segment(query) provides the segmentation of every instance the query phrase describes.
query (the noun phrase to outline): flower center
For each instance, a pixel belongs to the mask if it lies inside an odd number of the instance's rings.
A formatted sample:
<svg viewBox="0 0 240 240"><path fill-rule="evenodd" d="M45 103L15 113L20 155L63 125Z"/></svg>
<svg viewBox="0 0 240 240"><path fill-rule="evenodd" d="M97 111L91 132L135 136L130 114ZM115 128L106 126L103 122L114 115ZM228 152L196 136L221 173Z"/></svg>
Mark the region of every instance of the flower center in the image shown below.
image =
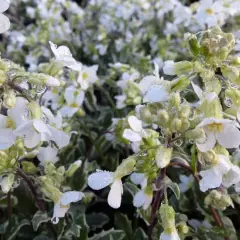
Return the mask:
<svg viewBox="0 0 240 240"><path fill-rule="evenodd" d="M75 108L79 107L78 106L77 103L72 103L70 106L70 107Z"/></svg>
<svg viewBox="0 0 240 240"><path fill-rule="evenodd" d="M82 75L83 80L87 80L88 78L88 73L84 72Z"/></svg>
<svg viewBox="0 0 240 240"><path fill-rule="evenodd" d="M212 132L222 132L223 128L223 124L221 123L214 123L216 122L209 124L208 126L208 130Z"/></svg>
<svg viewBox="0 0 240 240"><path fill-rule="evenodd" d="M213 15L214 13L214 11L210 8L208 8L204 11L209 15Z"/></svg>
<svg viewBox="0 0 240 240"><path fill-rule="evenodd" d="M11 118L7 117L5 125L6 128L10 128L15 129L16 125L15 127L15 123Z"/></svg>

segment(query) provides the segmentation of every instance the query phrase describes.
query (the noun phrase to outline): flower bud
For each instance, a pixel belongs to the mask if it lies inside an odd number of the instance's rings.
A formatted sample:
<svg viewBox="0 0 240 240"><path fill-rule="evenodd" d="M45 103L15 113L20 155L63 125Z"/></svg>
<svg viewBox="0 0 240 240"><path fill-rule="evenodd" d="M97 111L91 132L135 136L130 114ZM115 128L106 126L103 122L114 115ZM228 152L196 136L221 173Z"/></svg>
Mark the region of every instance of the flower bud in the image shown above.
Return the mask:
<svg viewBox="0 0 240 240"><path fill-rule="evenodd" d="M181 222L177 224L177 227L176 225L179 234L187 234L189 232L189 228L186 224L185 222Z"/></svg>
<svg viewBox="0 0 240 240"><path fill-rule="evenodd" d="M184 35L184 37L188 50L194 55L192 56L197 56L199 54L201 46L199 45L196 35L188 33Z"/></svg>
<svg viewBox="0 0 240 240"><path fill-rule="evenodd" d="M193 68L193 63L188 61L183 61L175 63L175 71L177 75L183 74L187 73L192 72Z"/></svg>
<svg viewBox="0 0 240 240"><path fill-rule="evenodd" d="M225 92L225 97L230 99L231 103L236 107L240 107L240 91L236 88L229 87Z"/></svg>
<svg viewBox="0 0 240 240"><path fill-rule="evenodd" d="M65 174L67 177L72 177L77 170L78 170L82 163L82 161L80 160L75 161L73 164L71 164Z"/></svg>
<svg viewBox="0 0 240 240"><path fill-rule="evenodd" d="M168 124L169 120L169 115L167 111L163 109L164 110L159 110L157 113L157 117L156 122L158 125L165 126Z"/></svg>
<svg viewBox="0 0 240 240"><path fill-rule="evenodd" d="M140 114L140 119L146 123L149 124L151 124L153 120L153 116L149 108L147 107L142 107L139 112Z"/></svg>
<svg viewBox="0 0 240 240"><path fill-rule="evenodd" d="M171 230L175 230L175 213L174 209L170 206L166 204L162 204L160 208L160 214L162 221L162 226L163 224L164 231L169 232L171 232Z"/></svg>
<svg viewBox="0 0 240 240"><path fill-rule="evenodd" d="M222 211L226 209L229 205L230 206L234 207L231 197L228 194L222 193L216 190L212 190L206 197L204 201L205 205L210 205L215 208Z"/></svg>
<svg viewBox="0 0 240 240"><path fill-rule="evenodd" d="M169 99L169 104L173 106L174 107L179 107L179 106L181 102L181 98L179 93L171 93Z"/></svg>
<svg viewBox="0 0 240 240"><path fill-rule="evenodd" d="M187 118L189 118L190 112L191 114L191 109L189 105L182 105L181 108L180 113L180 117Z"/></svg>
<svg viewBox="0 0 240 240"><path fill-rule="evenodd" d="M6 75L4 71L0 70L0 88L2 86L6 79Z"/></svg>
<svg viewBox="0 0 240 240"><path fill-rule="evenodd" d="M189 139L197 140L198 139L205 139L205 133L203 129L201 128L194 128L196 129L186 131L185 133L185 137Z"/></svg>
<svg viewBox="0 0 240 240"><path fill-rule="evenodd" d="M172 155L173 148L172 150L172 148L168 148L162 145L161 145L157 148L155 156L156 163L159 168L163 168L167 166L170 162Z"/></svg>
<svg viewBox="0 0 240 240"><path fill-rule="evenodd" d="M85 111L81 108L79 108L77 112L77 115L81 117L84 117L85 115Z"/></svg>
<svg viewBox="0 0 240 240"><path fill-rule="evenodd" d="M26 161L22 161L21 164L23 168L23 171L26 173L31 174L35 174L37 172L37 168L32 162Z"/></svg>
<svg viewBox="0 0 240 240"><path fill-rule="evenodd" d="M182 126L182 120L178 118L175 118L171 121L170 126L170 130L173 132L179 132Z"/></svg>
<svg viewBox="0 0 240 240"><path fill-rule="evenodd" d="M126 159L124 160L123 161L117 168L115 174L117 177L121 178L125 176L130 174L133 170L135 166L136 162L136 159L133 157L131 156Z"/></svg>
<svg viewBox="0 0 240 240"><path fill-rule="evenodd" d="M37 85L45 85L51 87L61 86L60 85L60 81L57 79L51 76L41 73L28 73L26 76L29 83L31 83Z"/></svg>
<svg viewBox="0 0 240 240"><path fill-rule="evenodd" d="M37 102L33 101L29 103L28 106L28 110L30 111L30 115L32 119L41 119L42 115L42 111L40 106Z"/></svg>
<svg viewBox="0 0 240 240"><path fill-rule="evenodd" d="M16 102L16 98L14 90L9 89L5 91L3 97L3 103L4 107L9 108L13 108L15 106Z"/></svg>

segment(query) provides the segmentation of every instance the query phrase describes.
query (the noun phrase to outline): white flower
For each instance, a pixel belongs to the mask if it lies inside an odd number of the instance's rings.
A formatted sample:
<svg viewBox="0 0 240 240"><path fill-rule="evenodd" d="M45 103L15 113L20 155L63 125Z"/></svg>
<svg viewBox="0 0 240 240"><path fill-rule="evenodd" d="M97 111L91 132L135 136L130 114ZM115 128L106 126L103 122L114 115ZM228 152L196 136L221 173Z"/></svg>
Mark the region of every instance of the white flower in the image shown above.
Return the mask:
<svg viewBox="0 0 240 240"><path fill-rule="evenodd" d="M170 233L166 232L161 233L160 238L160 240L180 240L180 238L178 234L176 229Z"/></svg>
<svg viewBox="0 0 240 240"><path fill-rule="evenodd" d="M116 209L120 207L121 203L121 200L123 192L123 188L121 179L117 178L114 178L114 174L113 172L103 171L99 171L98 169L98 171L92 174L88 177L88 184L91 188L95 190L99 190L111 184L112 184L111 187L108 197L108 203L111 207Z"/></svg>
<svg viewBox="0 0 240 240"><path fill-rule="evenodd" d="M129 140L129 141L136 142L141 141L141 140L145 133L142 127L142 122L137 117L133 116L129 116L128 118L128 122L130 127L130 129L125 129L123 133L123 137Z"/></svg>
<svg viewBox="0 0 240 240"><path fill-rule="evenodd" d="M200 174L202 178L200 181L200 188L202 192L205 192L209 189L220 187L223 181L223 177L231 168L231 163L226 155L218 155L218 156L215 163L214 164L211 168L206 170L200 171Z"/></svg>
<svg viewBox="0 0 240 240"><path fill-rule="evenodd" d="M159 78L159 68L157 64L155 62L155 68L154 75L150 75L143 78L139 84L139 88L143 96L143 102L160 102L165 101L168 99L169 93L164 82L163 78Z"/></svg>
<svg viewBox="0 0 240 240"><path fill-rule="evenodd" d="M5 12L8 9L10 5L10 1L8 0L1 0L0 7L0 34L6 32L10 27L10 22L8 18L9 17L7 17L1 13Z"/></svg>
<svg viewBox="0 0 240 240"><path fill-rule="evenodd" d="M25 115L27 110L27 105L28 101L26 99L19 97L17 97L15 106L7 111L7 116L1 115L0 113L0 150L4 150L9 148L10 147L15 143L16 139L16 135L14 134L14 130L19 126L26 121Z"/></svg>
<svg viewBox="0 0 240 240"><path fill-rule="evenodd" d="M77 202L81 200L84 196L85 195L81 192L74 191L70 191L62 194L59 200L54 206L54 211L53 216L51 220L53 224L57 224L59 222L59 218L60 218L64 217L70 207L70 203L75 202Z"/></svg>
<svg viewBox="0 0 240 240"><path fill-rule="evenodd" d="M224 23L224 20L225 16L223 10L223 6L221 1L206 0L201 0L200 3L200 5L197 10L195 17L198 23L203 27L204 27L206 23L209 26L207 27L212 27L216 25L220 25Z"/></svg>
<svg viewBox="0 0 240 240"><path fill-rule="evenodd" d="M51 133L51 137L50 140L54 141L60 149L68 145L70 141L70 134L65 133L62 129L62 124L63 126L62 119L62 115L60 111L58 111L56 117L54 116L50 110L44 107L41 108L44 115L44 119L47 124L48 124L48 128Z"/></svg>
<svg viewBox="0 0 240 240"><path fill-rule="evenodd" d="M179 179L180 179L179 187L181 192L181 193L185 193L192 185L194 181L194 178L191 174L190 176L180 175Z"/></svg>
<svg viewBox="0 0 240 240"><path fill-rule="evenodd" d="M97 75L98 65L94 65L89 67L87 66L83 66L81 72L79 73L78 80L77 80L79 83L82 89L84 90L88 89L90 85L96 82L98 78Z"/></svg>
<svg viewBox="0 0 240 240"><path fill-rule="evenodd" d="M145 210L151 205L153 197L152 191L147 188L145 189L143 189L137 192L134 197L133 201L133 205L138 208L141 207Z"/></svg>
<svg viewBox="0 0 240 240"><path fill-rule="evenodd" d="M81 107L84 100L85 94L82 90L78 89L73 86L69 86L71 87L66 88L64 95L65 99L67 103L67 106L63 106L60 110L60 111L64 117L72 117L79 109Z"/></svg>
<svg viewBox="0 0 240 240"><path fill-rule="evenodd" d="M76 71L81 71L82 65L82 64L76 61L73 57L68 47L64 46L62 46L56 47L58 46L50 41L49 42L51 49L55 56L57 62L58 62L64 65L65 66L70 68Z"/></svg>
<svg viewBox="0 0 240 240"><path fill-rule="evenodd" d="M213 148L217 141L222 147L227 148L237 148L240 144L240 131L239 131L235 122L231 120L223 119L217 119L213 117L209 118L205 118L197 127L202 128L204 129L206 136L205 142L203 143L197 143L197 146L200 151L205 152L206 152Z"/></svg>
<svg viewBox="0 0 240 240"><path fill-rule="evenodd" d="M166 61L164 64L163 70L164 74L169 75L176 75L175 70L175 65L174 61L168 60L170 61Z"/></svg>
<svg viewBox="0 0 240 240"><path fill-rule="evenodd" d="M49 146L47 147L40 147L39 149L39 153L38 151L37 157L40 162L41 165L43 165L47 162L57 163L56 162L60 159L57 157L58 151L56 149L52 148Z"/></svg>

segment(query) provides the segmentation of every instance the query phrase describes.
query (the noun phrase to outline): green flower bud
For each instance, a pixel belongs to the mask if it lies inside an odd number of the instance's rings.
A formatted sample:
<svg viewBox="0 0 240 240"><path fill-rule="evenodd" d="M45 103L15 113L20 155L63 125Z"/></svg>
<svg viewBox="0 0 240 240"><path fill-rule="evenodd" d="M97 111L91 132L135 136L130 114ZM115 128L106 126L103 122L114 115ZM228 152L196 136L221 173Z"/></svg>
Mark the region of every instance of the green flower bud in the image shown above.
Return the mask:
<svg viewBox="0 0 240 240"><path fill-rule="evenodd" d="M77 170L78 170L82 163L82 161L80 160L75 161L73 164L71 164L65 174L67 177L72 177Z"/></svg>
<svg viewBox="0 0 240 240"><path fill-rule="evenodd" d="M184 35L185 40L188 50L194 55L192 56L197 56L199 54L201 46L199 45L196 35L188 33Z"/></svg>
<svg viewBox="0 0 240 240"><path fill-rule="evenodd" d="M85 111L81 108L79 108L77 112L77 115L81 117L84 117L86 115Z"/></svg>
<svg viewBox="0 0 240 240"><path fill-rule="evenodd" d="M214 150L211 150L206 152L202 152L200 153L199 151L199 159L203 160L202 161L202 164L213 164L213 165L218 162L218 157Z"/></svg>
<svg viewBox="0 0 240 240"><path fill-rule="evenodd" d="M164 110L160 110L157 112L157 116L156 123L161 126L166 126L168 124L169 120L169 115L167 111L163 109Z"/></svg>
<svg viewBox="0 0 240 240"><path fill-rule="evenodd" d="M225 92L225 97L230 99L231 103L236 107L240 107L240 90L239 90L236 88L229 87Z"/></svg>
<svg viewBox="0 0 240 240"><path fill-rule="evenodd" d="M169 99L169 103L172 107L176 107L178 108L181 103L181 98L179 93L171 93Z"/></svg>
<svg viewBox="0 0 240 240"><path fill-rule="evenodd" d="M175 213L174 209L170 206L166 204L162 204L160 208L160 215L162 220L162 224L165 232L170 233L174 230L175 230Z"/></svg>
<svg viewBox="0 0 240 240"><path fill-rule="evenodd" d="M190 112L191 114L191 109L189 105L182 105L181 108L180 113L180 117L187 118L189 118Z"/></svg>
<svg viewBox="0 0 240 240"><path fill-rule="evenodd" d="M189 228L186 224L185 222L181 222L176 225L179 235L180 234L187 234L189 232Z"/></svg>
<svg viewBox="0 0 240 240"><path fill-rule="evenodd" d="M180 77L170 82L169 85L171 92L180 91L181 91L187 87L190 83L189 77L188 79L186 76L180 76Z"/></svg>
<svg viewBox="0 0 240 240"><path fill-rule="evenodd" d="M28 106L28 110L30 111L30 115L32 119L41 119L42 115L42 111L40 106L37 102L33 101L29 103Z"/></svg>
<svg viewBox="0 0 240 240"><path fill-rule="evenodd" d="M179 132L182 127L182 120L178 118L175 118L171 121L170 126L170 130L173 132Z"/></svg>
<svg viewBox="0 0 240 240"><path fill-rule="evenodd" d="M236 56L232 58L231 64L235 66L240 67L240 57L238 56Z"/></svg>
<svg viewBox="0 0 240 240"><path fill-rule="evenodd" d="M51 87L55 87L60 86L60 81L57 79L51 76L41 73L27 73L25 76L27 79L29 83L42 86L43 85L49 86Z"/></svg>
<svg viewBox="0 0 240 240"><path fill-rule="evenodd" d="M16 99L15 92L13 90L9 89L5 91L3 97L3 105L7 108L12 108L14 107L16 103Z"/></svg>
<svg viewBox="0 0 240 240"><path fill-rule="evenodd" d="M30 174L34 174L38 171L36 166L31 162L27 161L22 161L21 164L23 168L23 171L26 173Z"/></svg>
<svg viewBox="0 0 240 240"><path fill-rule="evenodd" d="M205 139L205 133L203 129L201 128L194 128L196 129L189 130L185 132L185 136L186 138L195 140L200 139Z"/></svg>
<svg viewBox="0 0 240 240"><path fill-rule="evenodd" d="M182 119L182 124L180 129L179 130L180 132L184 132L185 131L190 127L190 123L187 118L183 118L185 119Z"/></svg>
<svg viewBox="0 0 240 240"><path fill-rule="evenodd" d="M206 197L204 201L205 205L209 206L210 205L215 208L222 211L226 209L229 205L230 206L234 207L231 197L228 194L222 193L216 190L212 190Z"/></svg>
<svg viewBox="0 0 240 240"><path fill-rule="evenodd" d="M145 123L150 124L153 122L153 116L149 108L147 106L145 107L140 108L139 113L140 111L140 119L145 122Z"/></svg>
<svg viewBox="0 0 240 240"><path fill-rule="evenodd" d="M162 145L160 145L156 150L155 158L157 166L160 168L163 168L167 166L170 162L172 155L173 148L172 150L172 148L168 148Z"/></svg>
<svg viewBox="0 0 240 240"><path fill-rule="evenodd" d="M127 175L131 174L134 168L136 163L136 159L132 156L128 157L127 159L123 160L123 161L117 168L115 172L116 177L122 178L123 177Z"/></svg>
<svg viewBox="0 0 240 240"><path fill-rule="evenodd" d="M205 117L209 117L222 118L222 106L220 102L218 97L212 93L211 93L202 101L202 105L201 103L200 109L203 113Z"/></svg>

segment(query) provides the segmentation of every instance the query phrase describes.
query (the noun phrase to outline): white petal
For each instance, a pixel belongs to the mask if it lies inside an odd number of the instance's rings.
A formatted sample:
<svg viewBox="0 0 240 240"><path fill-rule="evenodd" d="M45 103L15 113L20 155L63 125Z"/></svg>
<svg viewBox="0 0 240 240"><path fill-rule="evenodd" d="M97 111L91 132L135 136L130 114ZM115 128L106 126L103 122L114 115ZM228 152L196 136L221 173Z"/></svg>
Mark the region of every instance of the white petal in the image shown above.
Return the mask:
<svg viewBox="0 0 240 240"><path fill-rule="evenodd" d="M165 232L161 233L160 238L160 240L180 240L180 238L177 232L178 231L174 231L171 233L167 233Z"/></svg>
<svg viewBox="0 0 240 240"><path fill-rule="evenodd" d="M74 108L67 106L62 107L59 111L61 112L61 113L63 117L72 117L78 110L78 108Z"/></svg>
<svg viewBox="0 0 240 240"><path fill-rule="evenodd" d="M220 145L226 148L237 148L240 144L240 132L236 126L235 127L234 123L230 123L232 124L224 124L223 127L223 131L215 134L217 140Z"/></svg>
<svg viewBox="0 0 240 240"><path fill-rule="evenodd" d="M148 209L152 202L153 196L152 195L150 196L146 195L146 200L142 208L145 210Z"/></svg>
<svg viewBox="0 0 240 240"><path fill-rule="evenodd" d="M139 84L139 87L143 95L144 94L145 94L151 85L156 84L158 80L159 79L155 76L151 75L149 76L147 76L143 78Z"/></svg>
<svg viewBox="0 0 240 240"><path fill-rule="evenodd" d="M39 151L37 157L40 162L42 165L46 162L49 161L53 163L55 163L59 160L57 156L58 151L56 149L52 148L49 146L47 147L43 147L39 148Z"/></svg>
<svg viewBox="0 0 240 240"><path fill-rule="evenodd" d="M11 129L0 129L0 150L4 150L9 148L14 144L16 140L16 136L13 134L13 130Z"/></svg>
<svg viewBox="0 0 240 240"><path fill-rule="evenodd" d="M143 182L145 178L145 174L143 173L132 173L130 177L130 179L134 184L139 185Z"/></svg>
<svg viewBox="0 0 240 240"><path fill-rule="evenodd" d="M60 86L61 83L60 82L58 79L51 76L48 76L46 83L46 85L52 87L56 87Z"/></svg>
<svg viewBox="0 0 240 240"><path fill-rule="evenodd" d="M175 65L174 61L166 61L164 64L163 70L164 74L169 75L175 75L175 69L174 65Z"/></svg>
<svg viewBox="0 0 240 240"><path fill-rule="evenodd" d="M114 176L113 172L103 171L98 171L96 172L91 174L88 178L88 184L91 188L95 190L99 190L106 187L106 186L110 185L113 181Z"/></svg>
<svg viewBox="0 0 240 240"><path fill-rule="evenodd" d="M129 140L130 141L134 142L141 141L142 138L140 134L135 132L130 129L125 129L123 133L123 137Z"/></svg>
<svg viewBox="0 0 240 240"><path fill-rule="evenodd" d="M111 189L108 196L108 203L112 208L116 209L120 207L121 205L121 200L123 192L123 188L121 179L116 179L118 180L115 180L111 186Z"/></svg>
<svg viewBox="0 0 240 240"><path fill-rule="evenodd" d="M67 205L71 203L72 202L77 202L81 200L85 195L81 192L75 191L69 191L64 193L63 193L60 199L60 201L63 205Z"/></svg>
<svg viewBox="0 0 240 240"><path fill-rule="evenodd" d="M141 190L137 192L134 197L133 201L133 205L138 208L143 206L146 200L146 193L145 195L144 190Z"/></svg>
<svg viewBox="0 0 240 240"><path fill-rule="evenodd" d="M0 9L0 13L4 12L9 8L10 4L10 0L1 0Z"/></svg>
<svg viewBox="0 0 240 240"><path fill-rule="evenodd" d="M201 88L197 85L195 83L191 82L191 84L193 88L194 91L200 100L201 99L203 98L203 92Z"/></svg>
<svg viewBox="0 0 240 240"><path fill-rule="evenodd" d="M240 191L240 183L239 183L234 186L236 187L234 187L236 192L239 193Z"/></svg>
<svg viewBox="0 0 240 240"><path fill-rule="evenodd" d="M136 132L140 132L142 129L142 124L141 119L140 121L137 117L133 116L129 116L128 118L128 122L132 130Z"/></svg>
<svg viewBox="0 0 240 240"><path fill-rule="evenodd" d="M68 105L70 105L75 102L75 92L77 92L77 89L75 87L71 86L67 88L66 89L64 95L65 100L66 100Z"/></svg>
<svg viewBox="0 0 240 240"><path fill-rule="evenodd" d="M67 212L69 208L69 206L68 205L64 206L62 206L60 205L60 201L54 205L54 211L53 216L51 220L53 224L57 224L59 222L59 218L64 217Z"/></svg>
<svg viewBox="0 0 240 240"><path fill-rule="evenodd" d="M206 132L206 139L204 143L196 143L198 149L202 152L206 152L210 150L215 146L216 142L216 138L214 134L215 133L210 132Z"/></svg>
<svg viewBox="0 0 240 240"><path fill-rule="evenodd" d="M234 165L233 164L231 168L223 177L223 181L222 183L224 187L228 188L234 184L236 184L240 182L240 168L238 166Z"/></svg>
<svg viewBox="0 0 240 240"><path fill-rule="evenodd" d="M33 130L32 132L30 131L25 135L24 144L26 147L31 149L32 148L36 147L41 141L41 135L37 133L37 132Z"/></svg>
<svg viewBox="0 0 240 240"><path fill-rule="evenodd" d="M0 34L6 32L10 27L10 22L8 18L9 17L7 17L1 13L0 14Z"/></svg>
<svg viewBox="0 0 240 240"><path fill-rule="evenodd" d="M5 128L7 118L8 117L1 114L0 115L0 128Z"/></svg>
<svg viewBox="0 0 240 240"><path fill-rule="evenodd" d="M59 148L62 148L68 145L70 141L70 135L61 130L59 130L51 126L48 126L49 129L51 133L51 135L50 139L56 143Z"/></svg>
<svg viewBox="0 0 240 240"><path fill-rule="evenodd" d="M77 95L76 102L79 106L82 106L83 100L84 102L85 93L82 91Z"/></svg>
<svg viewBox="0 0 240 240"><path fill-rule="evenodd" d="M38 119L34 119L33 121L33 125L35 129L36 130L40 133L45 133L49 135L50 137L51 135L51 133L48 127L43 121Z"/></svg>
<svg viewBox="0 0 240 240"><path fill-rule="evenodd" d="M143 99L143 102L162 102L167 100L169 96L169 92L166 89L164 85L153 85L151 86L150 86L145 95Z"/></svg>

